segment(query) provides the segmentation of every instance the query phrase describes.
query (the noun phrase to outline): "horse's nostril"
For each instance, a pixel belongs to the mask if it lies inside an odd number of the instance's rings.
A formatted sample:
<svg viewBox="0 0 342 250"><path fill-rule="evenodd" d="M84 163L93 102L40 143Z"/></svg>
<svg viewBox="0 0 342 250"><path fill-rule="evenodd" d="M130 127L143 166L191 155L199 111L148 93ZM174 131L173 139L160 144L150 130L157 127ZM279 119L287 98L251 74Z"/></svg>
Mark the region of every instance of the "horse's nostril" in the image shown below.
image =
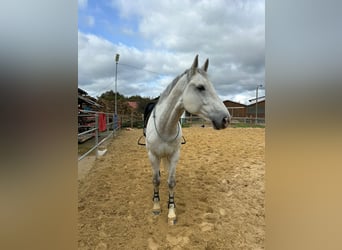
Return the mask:
<svg viewBox="0 0 342 250"><path fill-rule="evenodd" d="M226 118L223 118L222 123L222 128L225 128L227 126L227 122Z"/></svg>
<svg viewBox="0 0 342 250"><path fill-rule="evenodd" d="M224 117L222 121L222 124L224 128L227 127L230 122L230 117Z"/></svg>

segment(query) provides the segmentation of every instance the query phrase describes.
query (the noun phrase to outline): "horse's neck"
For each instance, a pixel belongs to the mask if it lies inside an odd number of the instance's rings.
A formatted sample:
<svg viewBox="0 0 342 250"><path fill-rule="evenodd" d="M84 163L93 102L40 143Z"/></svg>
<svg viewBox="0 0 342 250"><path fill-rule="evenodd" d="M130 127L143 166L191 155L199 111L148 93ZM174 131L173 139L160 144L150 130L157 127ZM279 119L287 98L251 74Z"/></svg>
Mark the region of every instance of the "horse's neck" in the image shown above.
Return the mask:
<svg viewBox="0 0 342 250"><path fill-rule="evenodd" d="M179 120L184 111L184 107L181 98L184 88L184 84L177 84L167 97L159 103L156 107L156 118L158 122L158 128L162 133L167 134L173 134L179 128L177 128Z"/></svg>

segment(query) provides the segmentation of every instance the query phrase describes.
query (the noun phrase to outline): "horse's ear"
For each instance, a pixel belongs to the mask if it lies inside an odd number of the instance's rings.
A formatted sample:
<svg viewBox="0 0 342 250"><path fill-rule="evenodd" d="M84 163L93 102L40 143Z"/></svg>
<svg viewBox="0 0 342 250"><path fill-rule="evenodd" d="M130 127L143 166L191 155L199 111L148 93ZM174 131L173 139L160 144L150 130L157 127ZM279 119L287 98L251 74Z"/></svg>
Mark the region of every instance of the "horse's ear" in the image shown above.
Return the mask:
<svg viewBox="0 0 342 250"><path fill-rule="evenodd" d="M206 73L209 65L209 59L206 59L206 60L202 67L200 68L203 69Z"/></svg>
<svg viewBox="0 0 342 250"><path fill-rule="evenodd" d="M198 56L197 54L192 65L190 69L190 72L191 76L195 75L198 65Z"/></svg>

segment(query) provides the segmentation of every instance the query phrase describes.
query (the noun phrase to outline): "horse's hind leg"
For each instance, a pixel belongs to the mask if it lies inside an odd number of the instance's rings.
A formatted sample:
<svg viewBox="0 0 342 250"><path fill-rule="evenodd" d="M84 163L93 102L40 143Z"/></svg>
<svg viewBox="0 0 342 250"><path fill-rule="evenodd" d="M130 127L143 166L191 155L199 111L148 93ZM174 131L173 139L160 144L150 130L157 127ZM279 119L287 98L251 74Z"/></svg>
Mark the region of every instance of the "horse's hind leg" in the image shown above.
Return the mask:
<svg viewBox="0 0 342 250"><path fill-rule="evenodd" d="M153 196L152 201L153 199L153 207L152 212L157 215L160 214L161 210L160 203L159 191L160 179L160 159L150 152L148 154L152 167L153 178L153 183L154 189Z"/></svg>

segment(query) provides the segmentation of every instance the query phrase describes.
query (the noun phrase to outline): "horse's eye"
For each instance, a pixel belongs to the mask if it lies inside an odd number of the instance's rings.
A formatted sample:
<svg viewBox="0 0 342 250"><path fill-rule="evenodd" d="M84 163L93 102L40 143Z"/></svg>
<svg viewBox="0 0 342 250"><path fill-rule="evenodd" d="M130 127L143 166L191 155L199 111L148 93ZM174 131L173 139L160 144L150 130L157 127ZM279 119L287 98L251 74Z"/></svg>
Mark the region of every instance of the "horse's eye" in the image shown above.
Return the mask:
<svg viewBox="0 0 342 250"><path fill-rule="evenodd" d="M196 87L199 91L204 91L205 89L206 88L202 85L200 85Z"/></svg>

